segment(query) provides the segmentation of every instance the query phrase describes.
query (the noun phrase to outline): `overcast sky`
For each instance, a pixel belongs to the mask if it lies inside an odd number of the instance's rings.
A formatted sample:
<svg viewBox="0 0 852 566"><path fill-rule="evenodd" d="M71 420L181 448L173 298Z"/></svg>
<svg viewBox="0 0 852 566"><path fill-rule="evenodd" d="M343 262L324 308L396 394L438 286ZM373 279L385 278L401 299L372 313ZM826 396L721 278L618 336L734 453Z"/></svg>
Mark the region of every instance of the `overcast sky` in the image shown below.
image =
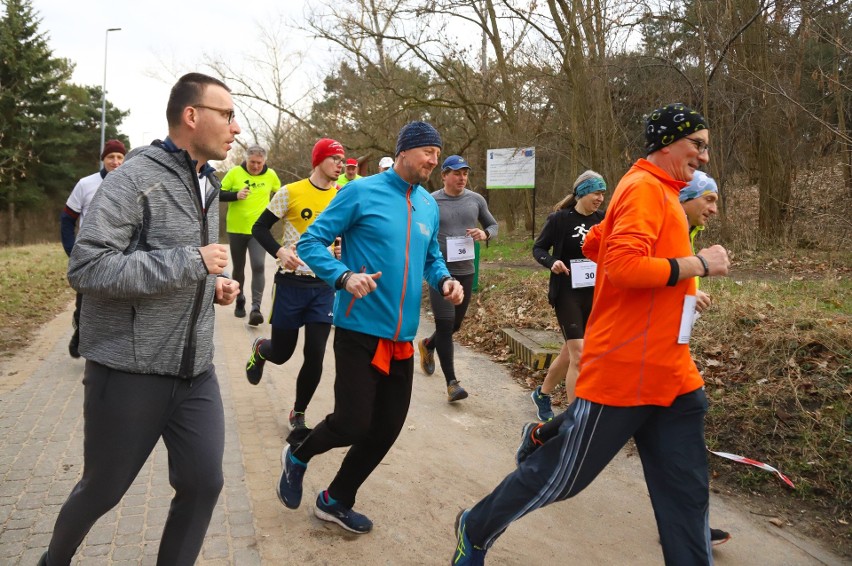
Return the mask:
<svg viewBox="0 0 852 566"><path fill-rule="evenodd" d="M47 33L54 56L67 58L76 64L72 80L79 84L102 86L104 78L104 43L106 28L122 28L109 34L107 70L107 99L117 107L131 112L121 127L134 147L166 136L165 108L170 88L178 76L186 72L203 69L204 54L226 59L239 66L240 58L257 47L252 38L262 24L285 17L290 21L301 19L306 0L253 0L245 3L217 0L186 2L178 0L144 0L131 6L125 3L90 0L34 0L33 5L42 20L39 30ZM297 39L294 33L292 39L301 49L307 45L305 38Z"/></svg>

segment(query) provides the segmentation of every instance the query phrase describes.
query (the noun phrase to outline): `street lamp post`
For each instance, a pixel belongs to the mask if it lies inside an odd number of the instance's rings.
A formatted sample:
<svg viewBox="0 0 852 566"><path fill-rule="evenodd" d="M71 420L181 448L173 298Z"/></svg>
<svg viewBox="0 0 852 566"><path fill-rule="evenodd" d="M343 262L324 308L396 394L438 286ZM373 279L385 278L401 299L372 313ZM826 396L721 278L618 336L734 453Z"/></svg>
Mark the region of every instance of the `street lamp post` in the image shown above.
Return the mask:
<svg viewBox="0 0 852 566"><path fill-rule="evenodd" d="M107 65L108 43L108 33L114 31L120 31L122 28L107 28L105 34L104 66L104 75L102 97L101 135L100 144L100 150L99 155L102 154L105 143L105 126L106 94Z"/></svg>

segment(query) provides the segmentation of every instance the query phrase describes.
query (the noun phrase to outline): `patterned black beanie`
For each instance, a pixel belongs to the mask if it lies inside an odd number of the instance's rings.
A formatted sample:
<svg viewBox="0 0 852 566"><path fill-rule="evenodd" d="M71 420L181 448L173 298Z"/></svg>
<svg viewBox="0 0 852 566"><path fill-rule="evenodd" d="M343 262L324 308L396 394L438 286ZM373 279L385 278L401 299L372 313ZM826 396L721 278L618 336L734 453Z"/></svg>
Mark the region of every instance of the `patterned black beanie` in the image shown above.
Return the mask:
<svg viewBox="0 0 852 566"><path fill-rule="evenodd" d="M650 154L690 134L708 127L706 121L702 115L681 103L674 103L655 110L645 117L645 123L646 153Z"/></svg>
<svg viewBox="0 0 852 566"><path fill-rule="evenodd" d="M395 156L399 155L400 152L420 147L429 146L435 146L442 149L442 140L440 135L436 129L430 124L422 121L414 121L407 124L400 130L397 142Z"/></svg>

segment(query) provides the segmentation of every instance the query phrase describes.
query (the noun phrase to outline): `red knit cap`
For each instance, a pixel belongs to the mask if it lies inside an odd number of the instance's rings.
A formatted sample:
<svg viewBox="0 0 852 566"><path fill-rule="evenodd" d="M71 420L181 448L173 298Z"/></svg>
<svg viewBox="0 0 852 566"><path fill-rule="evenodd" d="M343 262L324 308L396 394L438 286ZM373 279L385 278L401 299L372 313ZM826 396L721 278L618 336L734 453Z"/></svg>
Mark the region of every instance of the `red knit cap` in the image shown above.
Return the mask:
<svg viewBox="0 0 852 566"><path fill-rule="evenodd" d="M321 138L315 145L312 151L312 167L318 166L322 161L328 157L336 155L345 155L345 151L342 145L338 141L328 138Z"/></svg>
<svg viewBox="0 0 852 566"><path fill-rule="evenodd" d="M101 160L111 153L121 153L122 155L126 155L127 151L125 146L120 140L114 139L110 139L105 143L104 148L101 155Z"/></svg>

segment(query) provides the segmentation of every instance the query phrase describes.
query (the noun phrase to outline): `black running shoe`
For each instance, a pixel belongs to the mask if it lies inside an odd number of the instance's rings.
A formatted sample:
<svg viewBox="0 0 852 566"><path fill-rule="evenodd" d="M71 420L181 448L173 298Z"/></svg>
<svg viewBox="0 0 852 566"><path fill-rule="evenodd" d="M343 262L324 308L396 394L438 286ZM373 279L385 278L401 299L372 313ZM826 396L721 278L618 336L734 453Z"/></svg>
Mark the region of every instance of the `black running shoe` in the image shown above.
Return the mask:
<svg viewBox="0 0 852 566"><path fill-rule="evenodd" d="M266 360L262 357L258 349L265 340L262 338L256 338L252 346L251 354L246 366L246 375L249 382L253 385L259 384L263 374L264 365Z"/></svg>
<svg viewBox="0 0 852 566"><path fill-rule="evenodd" d="M264 318L259 309L253 309L250 313L248 323L251 326L256 326L261 324L264 322Z"/></svg>
<svg viewBox="0 0 852 566"><path fill-rule="evenodd" d="M719 545L724 543L728 541L731 537L730 533L720 529L716 529L710 528L710 537L712 545Z"/></svg>
<svg viewBox="0 0 852 566"><path fill-rule="evenodd" d="M245 306L246 300L244 295L240 294L236 300L236 304L234 313L236 318L245 318L246 314Z"/></svg>

